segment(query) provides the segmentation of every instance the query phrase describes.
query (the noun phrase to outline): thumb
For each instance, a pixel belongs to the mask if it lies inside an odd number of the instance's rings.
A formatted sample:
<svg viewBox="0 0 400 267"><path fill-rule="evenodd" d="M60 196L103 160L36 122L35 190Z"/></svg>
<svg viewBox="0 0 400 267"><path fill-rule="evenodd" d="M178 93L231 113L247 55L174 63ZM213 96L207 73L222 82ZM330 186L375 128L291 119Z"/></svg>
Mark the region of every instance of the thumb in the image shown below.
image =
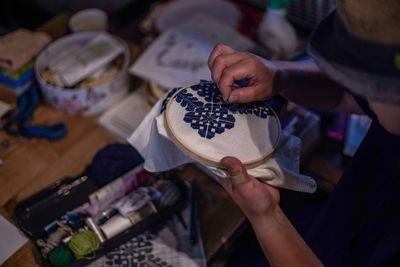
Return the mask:
<svg viewBox="0 0 400 267"><path fill-rule="evenodd" d="M244 166L240 160L236 158L232 157L224 157L221 161L222 166L226 168L231 177L232 183L235 185L245 183L250 180L249 176Z"/></svg>

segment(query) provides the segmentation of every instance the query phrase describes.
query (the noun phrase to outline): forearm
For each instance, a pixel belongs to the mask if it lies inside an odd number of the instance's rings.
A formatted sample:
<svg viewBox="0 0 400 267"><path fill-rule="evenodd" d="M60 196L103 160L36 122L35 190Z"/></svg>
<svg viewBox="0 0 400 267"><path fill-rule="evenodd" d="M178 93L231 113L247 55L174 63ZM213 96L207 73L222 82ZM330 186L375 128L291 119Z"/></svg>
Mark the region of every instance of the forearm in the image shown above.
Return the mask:
<svg viewBox="0 0 400 267"><path fill-rule="evenodd" d="M344 88L332 80L319 70L318 66L313 61L302 61L300 62L276 62L279 68L275 75L273 83L274 91L278 93L290 101L312 109L333 109L337 108L343 96Z"/></svg>
<svg viewBox="0 0 400 267"><path fill-rule="evenodd" d="M306 267L315 266L323 266L323 265L318 258L308 246L287 218L279 207L271 215L256 219L250 219L252 226L263 251L267 258L271 266L308 266Z"/></svg>

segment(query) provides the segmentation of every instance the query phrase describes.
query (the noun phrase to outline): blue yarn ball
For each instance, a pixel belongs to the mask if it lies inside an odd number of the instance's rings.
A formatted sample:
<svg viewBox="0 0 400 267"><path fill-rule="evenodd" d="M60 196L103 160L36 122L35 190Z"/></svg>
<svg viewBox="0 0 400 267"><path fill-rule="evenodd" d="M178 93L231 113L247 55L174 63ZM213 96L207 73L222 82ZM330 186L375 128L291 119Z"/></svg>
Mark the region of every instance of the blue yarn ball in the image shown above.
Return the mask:
<svg viewBox="0 0 400 267"><path fill-rule="evenodd" d="M102 149L97 153L92 161L90 168L90 174L91 178L93 178L97 185L102 186L112 181L130 170L138 165L143 162L143 158L141 156L134 147L128 144L115 143L108 145Z"/></svg>

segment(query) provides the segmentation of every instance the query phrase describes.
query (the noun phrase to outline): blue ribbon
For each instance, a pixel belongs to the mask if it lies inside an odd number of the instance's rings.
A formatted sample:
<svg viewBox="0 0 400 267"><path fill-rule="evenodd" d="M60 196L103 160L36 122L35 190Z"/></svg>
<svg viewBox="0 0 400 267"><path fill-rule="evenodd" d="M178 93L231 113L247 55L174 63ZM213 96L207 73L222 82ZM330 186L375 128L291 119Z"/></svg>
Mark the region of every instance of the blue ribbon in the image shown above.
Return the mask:
<svg viewBox="0 0 400 267"><path fill-rule="evenodd" d="M23 94L19 96L17 100L18 110L15 114L11 116L9 120L4 124L4 128L7 133L13 135L21 135L25 137L39 137L46 138L50 141L54 141L63 138L67 132L67 128L65 124L60 122L48 127L40 126L32 126L28 125L33 116L33 112L39 100L39 93L38 89L37 84L33 83ZM13 130L12 126L15 122L18 128Z"/></svg>

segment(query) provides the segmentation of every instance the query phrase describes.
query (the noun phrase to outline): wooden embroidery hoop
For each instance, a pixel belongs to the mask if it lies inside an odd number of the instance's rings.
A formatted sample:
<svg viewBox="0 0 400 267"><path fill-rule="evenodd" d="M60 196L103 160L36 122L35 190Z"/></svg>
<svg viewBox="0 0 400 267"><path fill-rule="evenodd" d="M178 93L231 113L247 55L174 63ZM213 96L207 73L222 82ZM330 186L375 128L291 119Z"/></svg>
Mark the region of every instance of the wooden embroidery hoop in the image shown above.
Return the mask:
<svg viewBox="0 0 400 267"><path fill-rule="evenodd" d="M176 146L183 152L187 155L199 162L207 166L215 167L221 169L225 169L220 165L220 160L216 160L208 156L201 153L195 151L180 138L177 135L175 131L172 127L168 116L170 109L171 104L177 95L183 90L191 87L197 84L192 84L185 87L181 88L174 93L168 101L165 112L164 117L165 115L165 127L167 130L169 136ZM254 168L264 163L268 160L275 150L278 144L280 137L281 132L281 128L279 119L277 115L271 107L267 103L267 106L272 112L277 124L278 133L275 141L270 152L263 156L256 159L243 162L243 165L248 169Z"/></svg>

